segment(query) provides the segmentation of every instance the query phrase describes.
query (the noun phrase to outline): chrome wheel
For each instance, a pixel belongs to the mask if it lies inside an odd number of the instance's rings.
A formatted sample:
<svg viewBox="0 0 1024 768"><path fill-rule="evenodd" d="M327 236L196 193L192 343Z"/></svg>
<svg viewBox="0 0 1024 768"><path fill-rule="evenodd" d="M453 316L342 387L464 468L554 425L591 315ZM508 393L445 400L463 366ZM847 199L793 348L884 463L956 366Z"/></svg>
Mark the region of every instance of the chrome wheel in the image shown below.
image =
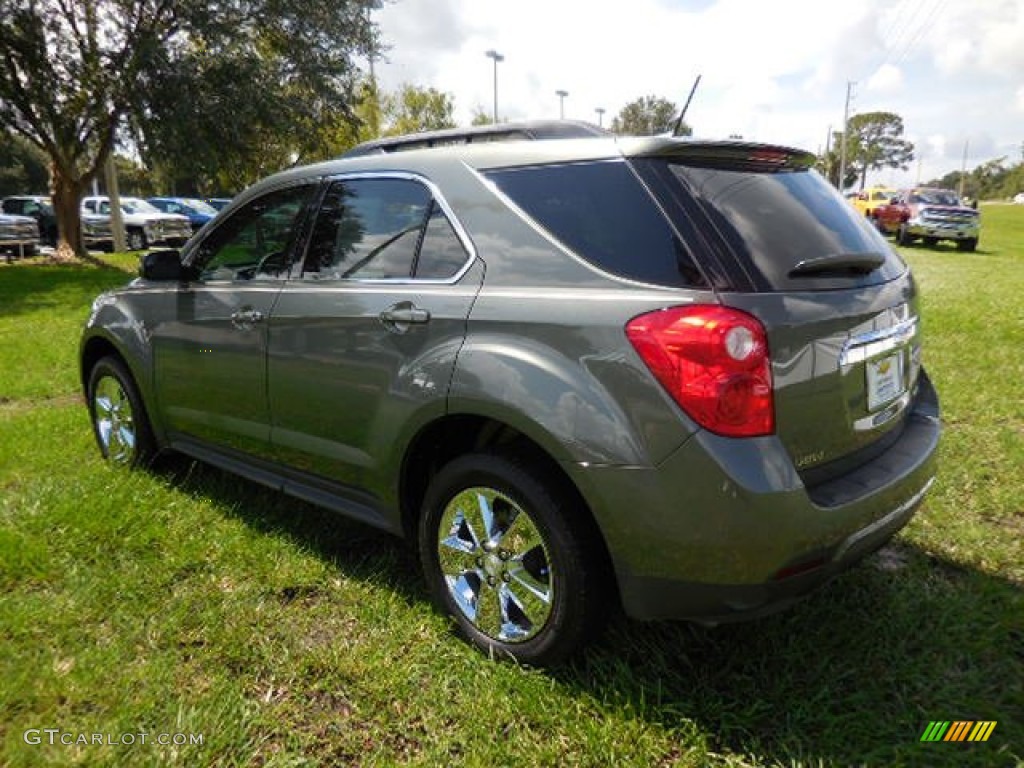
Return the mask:
<svg viewBox="0 0 1024 768"><path fill-rule="evenodd" d="M534 520L515 502L503 493L489 487L471 487L460 492L445 506L437 531L437 551L441 571L450 596L458 610L479 632L494 640L510 643L522 642L533 638L544 628L552 612L555 585L548 548Z"/></svg>
<svg viewBox="0 0 1024 768"><path fill-rule="evenodd" d="M117 464L131 464L135 457L136 441L136 432L133 408L127 393L117 378L108 374L103 376L96 382L93 392L93 410L96 432L103 452L109 460Z"/></svg>

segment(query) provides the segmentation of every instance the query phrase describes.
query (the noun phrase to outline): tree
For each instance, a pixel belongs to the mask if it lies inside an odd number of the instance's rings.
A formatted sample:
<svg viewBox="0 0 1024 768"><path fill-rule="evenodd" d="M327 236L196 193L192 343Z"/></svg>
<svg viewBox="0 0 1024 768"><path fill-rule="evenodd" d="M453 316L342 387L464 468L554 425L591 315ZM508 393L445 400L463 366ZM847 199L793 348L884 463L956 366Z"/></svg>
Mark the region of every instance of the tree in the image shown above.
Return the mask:
<svg viewBox="0 0 1024 768"><path fill-rule="evenodd" d="M887 112L872 112L852 116L848 121L847 164L860 180L860 189L864 188L868 171L889 167L907 170L914 157L914 144L902 138L904 122L899 115ZM836 147L840 147L842 139L841 133L837 133Z"/></svg>
<svg viewBox="0 0 1024 768"><path fill-rule="evenodd" d="M43 153L21 136L8 131L0 131L0 198L9 195L32 193L37 193L47 188L49 175L46 157Z"/></svg>
<svg viewBox="0 0 1024 768"><path fill-rule="evenodd" d="M423 131L457 127L453 117L454 109L454 100L451 94L439 91L432 87L423 88L404 83L396 93L385 94L382 99L382 110L386 126L383 130L384 135L399 135Z"/></svg>
<svg viewBox="0 0 1024 768"><path fill-rule="evenodd" d="M494 121L492 113L487 111L481 106L477 105L474 109L471 121L471 126L484 126L494 124Z"/></svg>
<svg viewBox="0 0 1024 768"><path fill-rule="evenodd" d="M52 191L60 234L59 255L85 254L80 238L79 200L84 190L104 165L120 135L138 141L142 155L165 174L195 171L213 160L226 162L257 155L273 155L257 166L262 172L288 155L306 150L311 124L345 115L355 76L353 54L369 51L373 35L363 0L344 0L316 5L291 0L0 0L0 125L19 134L45 153L50 165Z"/></svg>
<svg viewBox="0 0 1024 768"><path fill-rule="evenodd" d="M637 99L626 105L612 121L611 129L615 134L628 135L649 136L673 130L678 111L676 105L665 98L649 95ZM684 122L681 127L679 135L687 136L692 134L692 129Z"/></svg>
<svg viewBox="0 0 1024 768"><path fill-rule="evenodd" d="M819 156L815 168L826 177L831 184L841 191L846 189L857 182L859 174L856 168L851 167L848 155L843 184L839 184L839 176L841 161L840 153L843 134L840 130L832 133L832 147L826 152Z"/></svg>

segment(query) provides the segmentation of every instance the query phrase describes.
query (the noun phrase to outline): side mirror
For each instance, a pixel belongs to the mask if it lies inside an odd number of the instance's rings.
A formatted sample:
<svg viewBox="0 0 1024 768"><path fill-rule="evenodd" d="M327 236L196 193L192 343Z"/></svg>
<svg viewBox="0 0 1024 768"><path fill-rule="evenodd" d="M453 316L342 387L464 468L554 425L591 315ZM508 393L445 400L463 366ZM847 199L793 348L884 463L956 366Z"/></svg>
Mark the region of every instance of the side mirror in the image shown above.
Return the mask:
<svg viewBox="0 0 1024 768"><path fill-rule="evenodd" d="M144 279L156 281L185 281L191 278L191 270L182 265L180 252L176 250L159 250L149 252L141 258L139 274Z"/></svg>

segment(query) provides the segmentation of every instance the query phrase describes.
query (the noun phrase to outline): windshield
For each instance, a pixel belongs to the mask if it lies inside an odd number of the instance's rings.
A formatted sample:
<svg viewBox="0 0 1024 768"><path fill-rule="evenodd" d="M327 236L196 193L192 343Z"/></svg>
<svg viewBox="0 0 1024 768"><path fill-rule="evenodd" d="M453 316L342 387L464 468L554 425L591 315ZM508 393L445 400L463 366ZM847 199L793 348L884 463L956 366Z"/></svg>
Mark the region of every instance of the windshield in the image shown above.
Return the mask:
<svg viewBox="0 0 1024 768"><path fill-rule="evenodd" d="M905 266L877 230L839 195L816 171L772 172L737 167L711 168L673 160L644 160L635 162L642 170L645 165L676 183L668 188L693 216L705 238L714 232L735 260L737 271L749 277L756 290L771 291L841 289L889 281L903 272ZM833 260L837 264L857 261L857 256L879 256L880 266L867 272L836 267L834 275L825 270L799 271L801 265Z"/></svg>
<svg viewBox="0 0 1024 768"><path fill-rule="evenodd" d="M911 194L910 202L936 205L955 206L960 206L960 201L956 194L950 191L944 190L919 190Z"/></svg>
<svg viewBox="0 0 1024 768"><path fill-rule="evenodd" d="M182 206L191 212L205 215L214 216L217 212L217 210L202 200L194 199L190 199L182 201Z"/></svg>
<svg viewBox="0 0 1024 768"><path fill-rule="evenodd" d="M136 198L121 198L121 206L123 211L128 214L151 213L159 213L159 210L154 206L146 201ZM104 206L109 210L109 205Z"/></svg>

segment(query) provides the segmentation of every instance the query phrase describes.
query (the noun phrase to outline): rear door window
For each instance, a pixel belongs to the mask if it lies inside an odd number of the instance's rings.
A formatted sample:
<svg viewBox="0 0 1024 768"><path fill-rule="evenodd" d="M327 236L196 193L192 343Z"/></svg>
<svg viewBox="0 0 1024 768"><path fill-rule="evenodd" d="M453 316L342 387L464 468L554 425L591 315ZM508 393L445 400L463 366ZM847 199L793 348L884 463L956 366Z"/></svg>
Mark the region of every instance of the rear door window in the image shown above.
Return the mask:
<svg viewBox="0 0 1024 768"><path fill-rule="evenodd" d="M493 170L485 174L508 198L544 230L581 258L610 273L642 282L675 287L707 287L704 276L652 198L624 161L602 161L561 165L550 165Z"/></svg>

